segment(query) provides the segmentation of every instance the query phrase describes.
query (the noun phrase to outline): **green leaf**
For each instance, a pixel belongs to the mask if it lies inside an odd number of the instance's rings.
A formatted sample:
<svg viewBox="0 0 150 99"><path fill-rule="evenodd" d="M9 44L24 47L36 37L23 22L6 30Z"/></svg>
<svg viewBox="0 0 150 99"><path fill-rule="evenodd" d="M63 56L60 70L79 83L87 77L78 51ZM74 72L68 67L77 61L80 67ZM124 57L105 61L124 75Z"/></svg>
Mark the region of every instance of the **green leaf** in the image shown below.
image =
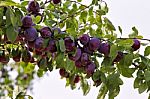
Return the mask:
<svg viewBox="0 0 150 99"><path fill-rule="evenodd" d="M119 25L118 28L122 36L122 29Z"/></svg>
<svg viewBox="0 0 150 99"><path fill-rule="evenodd" d="M42 69L38 69L37 75L39 76L37 77L42 77L44 74L44 70Z"/></svg>
<svg viewBox="0 0 150 99"><path fill-rule="evenodd" d="M89 93L90 89L90 84L89 86L88 81L82 78L81 81L81 86L83 93L83 95L87 95Z"/></svg>
<svg viewBox="0 0 150 99"><path fill-rule="evenodd" d="M107 27L110 31L114 30L115 31L116 30L114 26L111 21L107 18L105 16L104 21Z"/></svg>
<svg viewBox="0 0 150 99"><path fill-rule="evenodd" d="M140 94L144 92L147 88L147 87L146 83L141 83L141 85L140 85L138 90Z"/></svg>
<svg viewBox="0 0 150 99"><path fill-rule="evenodd" d="M33 71L35 67L35 65L34 64L27 62L29 63L21 62L20 64L23 68L25 73L29 73L33 72Z"/></svg>
<svg viewBox="0 0 150 99"><path fill-rule="evenodd" d="M23 15L21 11L19 10L21 9L16 8L15 11L16 18L17 20L17 24L18 26L22 26L22 24L21 19Z"/></svg>
<svg viewBox="0 0 150 99"><path fill-rule="evenodd" d="M18 35L18 33L12 25L8 26L6 30L6 34L9 41L10 40L12 42L14 42L16 39Z"/></svg>
<svg viewBox="0 0 150 99"><path fill-rule="evenodd" d="M66 65L63 67L67 68L65 69L71 71L72 73L76 71L75 70L74 62L67 57L66 58Z"/></svg>
<svg viewBox="0 0 150 99"><path fill-rule="evenodd" d="M102 66L101 71L106 72L113 72L115 68L116 67L112 66L112 59L109 57L105 57L102 62L101 65Z"/></svg>
<svg viewBox="0 0 150 99"><path fill-rule="evenodd" d="M17 21L16 16L15 16L13 11L11 11L13 10L8 8L7 10L9 10L9 11L11 22L14 28L15 26L16 28L17 23L16 25Z"/></svg>
<svg viewBox="0 0 150 99"><path fill-rule="evenodd" d="M132 31L134 31L130 34L129 35L130 38L136 38L138 35L138 30L134 27L132 27Z"/></svg>
<svg viewBox="0 0 150 99"><path fill-rule="evenodd" d="M117 65L119 72L120 72L122 76L130 78L131 77L133 77L132 73L133 74L134 73L136 69L134 68L130 68L126 66L119 64Z"/></svg>
<svg viewBox="0 0 150 99"><path fill-rule="evenodd" d="M101 76L100 71L97 71L93 73L92 77L94 81L95 81L99 80Z"/></svg>
<svg viewBox="0 0 150 99"><path fill-rule="evenodd" d="M95 5L99 4L98 3L98 0L92 0L92 4Z"/></svg>
<svg viewBox="0 0 150 99"><path fill-rule="evenodd" d="M105 99L105 97L108 91L107 86L103 83L100 88L99 93L97 97L97 99Z"/></svg>
<svg viewBox="0 0 150 99"><path fill-rule="evenodd" d="M139 86L141 81L137 76L134 81L134 88L139 88Z"/></svg>
<svg viewBox="0 0 150 99"><path fill-rule="evenodd" d="M141 55L140 55L142 62L145 66L150 67L150 59L145 57Z"/></svg>
<svg viewBox="0 0 150 99"><path fill-rule="evenodd" d="M11 6L22 7L18 4L20 3L16 3L12 1L0 1L0 8L2 6L6 6L4 7L9 6Z"/></svg>
<svg viewBox="0 0 150 99"><path fill-rule="evenodd" d="M132 27L132 29L137 35L138 33L138 29L137 31L136 27Z"/></svg>
<svg viewBox="0 0 150 99"><path fill-rule="evenodd" d="M145 74L145 78L146 82L150 81L150 71L146 71Z"/></svg>
<svg viewBox="0 0 150 99"><path fill-rule="evenodd" d="M148 46L145 48L144 55L144 56L148 56L150 53L150 46Z"/></svg>
<svg viewBox="0 0 150 99"><path fill-rule="evenodd" d="M93 7L90 7L89 10L89 16L93 16L93 12ZM95 18L93 17L90 19Z"/></svg>
<svg viewBox="0 0 150 99"><path fill-rule="evenodd" d="M61 52L65 52L66 48L65 47L64 41L65 40L61 39L59 41L60 50Z"/></svg>
<svg viewBox="0 0 150 99"><path fill-rule="evenodd" d="M132 63L132 59L133 61L134 56L131 52L130 54L124 55L123 59L120 61L120 64L124 66L125 67L129 67Z"/></svg>
<svg viewBox="0 0 150 99"><path fill-rule="evenodd" d="M76 1L81 2L83 0L78 0Z"/></svg>
<svg viewBox="0 0 150 99"><path fill-rule="evenodd" d="M112 59L113 61L117 55L118 51L117 45L113 45L115 44L111 45L110 50L110 54L109 55Z"/></svg>
<svg viewBox="0 0 150 99"><path fill-rule="evenodd" d="M118 44L122 46L132 46L134 42L133 41L132 39L128 39L124 40L119 40Z"/></svg>
<svg viewBox="0 0 150 99"><path fill-rule="evenodd" d="M65 66L64 58L65 59L64 53L59 53L56 58L55 61L56 59L56 66L62 68ZM60 63L61 63L61 64L60 65Z"/></svg>
<svg viewBox="0 0 150 99"><path fill-rule="evenodd" d="M120 90L120 87L119 86L114 89L112 90L109 90L109 94L107 95L109 95L109 99L114 99L114 97L115 97L119 94Z"/></svg>
<svg viewBox="0 0 150 99"><path fill-rule="evenodd" d="M4 9L2 8L0 8L0 26L1 26L3 21L3 17L4 13L3 14Z"/></svg>
<svg viewBox="0 0 150 99"><path fill-rule="evenodd" d="M21 5L24 6L28 5L29 1L23 1L22 0Z"/></svg>
<svg viewBox="0 0 150 99"><path fill-rule="evenodd" d="M88 15L87 11L83 11L82 13L81 11L80 20L81 22L84 21L82 22L86 23L87 15Z"/></svg>
<svg viewBox="0 0 150 99"><path fill-rule="evenodd" d="M12 25L11 24L10 12L9 8L7 8L6 13L6 26Z"/></svg>
<svg viewBox="0 0 150 99"><path fill-rule="evenodd" d="M39 15L34 18L36 19L32 21L36 24L40 22L42 17L43 16L39 16Z"/></svg>
<svg viewBox="0 0 150 99"><path fill-rule="evenodd" d="M20 92L16 97L15 99L23 99L24 97L24 92Z"/></svg>
<svg viewBox="0 0 150 99"><path fill-rule="evenodd" d="M123 83L123 82L120 78L119 79L120 75L119 73L113 73L107 76L107 84L106 84L109 90L113 90L114 89L120 85L124 84Z"/></svg>
<svg viewBox="0 0 150 99"><path fill-rule="evenodd" d="M47 59L45 58L41 58L39 62L38 63L38 67L41 69L45 69L47 65Z"/></svg>

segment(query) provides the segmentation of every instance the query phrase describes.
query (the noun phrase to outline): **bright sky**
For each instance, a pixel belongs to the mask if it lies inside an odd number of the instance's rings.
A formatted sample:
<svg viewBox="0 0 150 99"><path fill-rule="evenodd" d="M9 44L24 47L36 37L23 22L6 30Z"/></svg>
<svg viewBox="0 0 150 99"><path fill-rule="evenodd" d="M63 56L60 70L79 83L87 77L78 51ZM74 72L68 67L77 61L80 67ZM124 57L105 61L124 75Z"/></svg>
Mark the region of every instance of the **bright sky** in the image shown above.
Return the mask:
<svg viewBox="0 0 150 99"><path fill-rule="evenodd" d="M150 32L149 28L150 20L150 15L149 10L150 12L150 5L149 7L150 1L148 0L107 0L103 0L106 1L108 5L110 10L108 16L109 18L116 27L120 25L122 27L124 35L131 32L131 30L132 26L136 26L139 30L142 35L144 35L144 38L150 38L149 32ZM31 95L35 98L33 99L96 99L97 94L99 89L97 89L94 87L93 86L90 92L87 96L83 96L81 90L73 90L73 91L68 87L69 88L65 88L65 79L61 80L59 75L58 72L59 71L55 71L51 73L49 73L49 76L45 75L41 80L36 80L34 84L34 91L33 89L34 95ZM147 99L148 94L138 94L138 93L137 89L134 89L133 86L133 79L127 79L123 78L124 82L124 84L121 88L120 94L114 99ZM88 0L84 0L87 2L88 2Z"/></svg>

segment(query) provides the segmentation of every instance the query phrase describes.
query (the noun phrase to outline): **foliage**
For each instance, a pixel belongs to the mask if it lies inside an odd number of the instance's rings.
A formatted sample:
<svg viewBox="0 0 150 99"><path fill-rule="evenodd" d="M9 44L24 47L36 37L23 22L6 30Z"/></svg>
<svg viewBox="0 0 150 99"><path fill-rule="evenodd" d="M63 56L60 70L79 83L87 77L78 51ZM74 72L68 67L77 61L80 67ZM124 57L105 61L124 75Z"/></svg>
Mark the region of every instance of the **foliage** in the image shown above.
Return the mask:
<svg viewBox="0 0 150 99"><path fill-rule="evenodd" d="M138 89L139 93L143 93L145 91L149 91L150 87L150 61L149 57L150 53L150 47L142 41L145 40L150 41L147 39L143 39L141 35L139 35L138 31L134 26L132 29L132 33L128 37L124 38L122 36L123 32L122 31L121 26L118 26L119 33L116 32L117 30L110 20L106 16L109 10L107 5L105 1L99 0L91 0L91 3L89 5L85 5L81 2L85 0L48 0L42 0L26 1L22 0L18 3L14 2L11 0L4 0L0 2L0 86L0 97L5 96L13 97L13 92L16 86L18 86L22 89L15 99L21 99L25 97L32 99L32 97L27 95L22 91L32 89L32 81L36 76L41 77L48 71L52 72L53 70L58 69L60 74L62 78L66 79L66 86L70 86L72 90L75 89L78 82L80 82L80 85L83 91L83 95L88 95L91 86L88 81L90 78L93 82L93 86L97 87L100 86L99 93L97 99L104 99L107 93L109 99L113 99L118 95L120 90L120 86L123 82L120 77L121 75L128 78L134 77L133 74L136 73L134 84L134 88ZM145 50L143 55L139 53L139 47L144 46ZM11 72L17 72L16 77L12 77Z"/></svg>

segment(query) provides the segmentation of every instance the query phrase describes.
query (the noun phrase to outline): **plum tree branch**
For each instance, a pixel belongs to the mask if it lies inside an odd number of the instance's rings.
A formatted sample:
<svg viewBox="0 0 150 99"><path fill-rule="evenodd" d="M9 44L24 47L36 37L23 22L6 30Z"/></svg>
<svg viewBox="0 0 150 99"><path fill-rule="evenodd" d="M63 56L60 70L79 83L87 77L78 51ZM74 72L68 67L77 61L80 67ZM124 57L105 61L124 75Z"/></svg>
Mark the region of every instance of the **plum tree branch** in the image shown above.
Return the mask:
<svg viewBox="0 0 150 99"><path fill-rule="evenodd" d="M88 6L85 5L79 2L70 0L70 2L74 2L74 3L78 4L87 8L89 8L89 6L93 5L91 4ZM93 10L94 13L100 15L100 14Z"/></svg>
<svg viewBox="0 0 150 99"><path fill-rule="evenodd" d="M150 42L150 39L138 38L116 38L119 39L124 39L122 40L130 39L134 39L145 40Z"/></svg>

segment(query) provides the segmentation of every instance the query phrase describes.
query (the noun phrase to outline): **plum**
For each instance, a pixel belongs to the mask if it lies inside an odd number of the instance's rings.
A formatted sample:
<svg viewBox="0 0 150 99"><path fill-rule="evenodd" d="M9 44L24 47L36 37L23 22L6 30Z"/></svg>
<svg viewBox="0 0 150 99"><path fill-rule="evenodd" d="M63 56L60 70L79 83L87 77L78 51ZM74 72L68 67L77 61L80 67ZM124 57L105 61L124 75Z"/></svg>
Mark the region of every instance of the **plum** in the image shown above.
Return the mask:
<svg viewBox="0 0 150 99"><path fill-rule="evenodd" d="M74 83L78 83L80 80L80 76L78 75L76 75L74 79Z"/></svg>
<svg viewBox="0 0 150 99"><path fill-rule="evenodd" d="M77 60L76 62L75 60L75 65L77 68L81 68L82 66L81 60Z"/></svg>
<svg viewBox="0 0 150 99"><path fill-rule="evenodd" d="M34 51L36 55L42 55L44 53L42 51L34 49L36 50Z"/></svg>
<svg viewBox="0 0 150 99"><path fill-rule="evenodd" d="M134 39L134 42L132 46L131 46L135 52L137 50L140 48L140 41L138 39Z"/></svg>
<svg viewBox="0 0 150 99"><path fill-rule="evenodd" d="M110 45L107 43L101 43L99 47L98 51L106 56L108 56L110 51Z"/></svg>
<svg viewBox="0 0 150 99"><path fill-rule="evenodd" d="M43 38L47 38L53 35L52 34L52 33L50 28L46 26L44 27L40 30L40 33Z"/></svg>
<svg viewBox="0 0 150 99"><path fill-rule="evenodd" d="M93 50L92 52L87 45L84 45L83 48L83 52L87 53L91 55L93 54Z"/></svg>
<svg viewBox="0 0 150 99"><path fill-rule="evenodd" d="M42 37L38 37L35 41L35 42L34 46L36 50L41 51L44 49L44 39Z"/></svg>
<svg viewBox="0 0 150 99"><path fill-rule="evenodd" d="M32 41L31 42L35 40L38 36L36 29L32 27L31 27L27 29L26 28L24 35L25 35L25 39L28 41Z"/></svg>
<svg viewBox="0 0 150 99"><path fill-rule="evenodd" d="M7 55L3 55L5 56L0 56L0 62L4 64L7 64L9 61L9 56Z"/></svg>
<svg viewBox="0 0 150 99"><path fill-rule="evenodd" d="M30 62L32 58L31 53L27 50L23 52L22 59L23 62Z"/></svg>
<svg viewBox="0 0 150 99"><path fill-rule="evenodd" d="M22 25L24 28L28 28L33 26L34 25L32 20L31 16L26 16L22 18Z"/></svg>
<svg viewBox="0 0 150 99"><path fill-rule="evenodd" d="M96 66L94 62L90 62L87 66L86 69L86 73L89 75L93 74L95 70Z"/></svg>
<svg viewBox="0 0 150 99"><path fill-rule="evenodd" d="M28 7L27 8L28 12L32 12L30 13L35 14L39 12L40 10L40 6L38 2L34 0L35 1L31 1L28 3Z"/></svg>
<svg viewBox="0 0 150 99"><path fill-rule="evenodd" d="M35 41L27 41L27 44L29 48L34 48Z"/></svg>
<svg viewBox="0 0 150 99"><path fill-rule="evenodd" d="M50 40L49 43L48 47L47 47L50 52L53 53L57 51L56 41L54 40Z"/></svg>
<svg viewBox="0 0 150 99"><path fill-rule="evenodd" d="M21 56L21 52L18 47L15 51L15 49L12 50L12 57L15 62L20 62Z"/></svg>
<svg viewBox="0 0 150 99"><path fill-rule="evenodd" d="M68 78L69 77L69 73L64 69L62 67L59 71L60 76Z"/></svg>
<svg viewBox="0 0 150 99"><path fill-rule="evenodd" d="M67 53L68 52L70 52L75 50L75 44L71 38L70 37L66 37L64 40L65 45Z"/></svg>
<svg viewBox="0 0 150 99"><path fill-rule="evenodd" d="M52 0L54 4L57 4L61 2L61 0Z"/></svg>
<svg viewBox="0 0 150 99"><path fill-rule="evenodd" d="M90 40L90 36L87 34L83 34L80 38L79 36L79 40L81 44L86 45Z"/></svg>
<svg viewBox="0 0 150 99"><path fill-rule="evenodd" d="M82 53L80 48L77 48L74 56L72 54L68 54L69 59L74 60L72 61L77 61L81 56Z"/></svg>
<svg viewBox="0 0 150 99"><path fill-rule="evenodd" d="M112 61L114 62L118 62L122 59L124 55L122 54L124 53L119 51L117 54L116 58Z"/></svg>
<svg viewBox="0 0 150 99"><path fill-rule="evenodd" d="M81 62L83 66L85 66L90 62L89 55L86 53L82 53L81 58Z"/></svg>
<svg viewBox="0 0 150 99"><path fill-rule="evenodd" d="M90 50L93 51L95 51L99 48L100 44L100 40L97 38L94 37L90 39L92 40L89 41L89 45L88 45Z"/></svg>

